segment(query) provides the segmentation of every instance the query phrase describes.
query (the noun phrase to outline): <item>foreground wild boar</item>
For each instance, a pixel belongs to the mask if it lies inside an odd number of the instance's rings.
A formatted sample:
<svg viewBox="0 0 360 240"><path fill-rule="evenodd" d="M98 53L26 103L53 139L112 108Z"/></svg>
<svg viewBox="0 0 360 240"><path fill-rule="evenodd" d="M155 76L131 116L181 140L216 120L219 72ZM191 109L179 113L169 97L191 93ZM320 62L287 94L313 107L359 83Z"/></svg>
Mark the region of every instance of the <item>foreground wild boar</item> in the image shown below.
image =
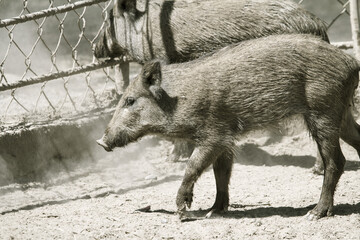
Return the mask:
<svg viewBox="0 0 360 240"><path fill-rule="evenodd" d="M176 199L177 208L181 212L185 212L185 206L191 207L194 184L205 169L212 164L216 180L217 193L215 202L211 211L220 211L227 210L229 203L228 187L233 161L233 149L235 137L257 128L263 128L293 115L302 115L309 130L317 145L325 166L324 180L320 199L315 208L308 213L308 218L312 219L331 215L333 208L333 197L336 185L344 169L345 159L339 146L339 137L350 143L358 136L359 127L353 119L350 109L353 94L358 83L359 64L355 59L327 43L310 35L276 35L243 42L237 45L229 46L209 56L186 63L160 66L160 62L150 62L144 65L141 73L129 86L122 97L102 139L98 140L99 144L109 151L116 147L122 147L148 134L155 134L192 141L196 147L187 164L185 175Z"/></svg>
<svg viewBox="0 0 360 240"><path fill-rule="evenodd" d="M116 0L113 10L110 14L109 25L97 43L94 54L98 58L128 55L141 63L155 58L159 58L170 63L190 61L203 55L231 44L246 40L270 35L288 33L301 33L318 35L328 42L326 27L322 21L291 0L170 0L145 0L141 1L131 0Z"/></svg>
<svg viewBox="0 0 360 240"><path fill-rule="evenodd" d="M115 0L114 8L110 13L109 25L98 41L94 53L97 58L129 56L136 61L140 63L156 58L160 58L168 63L183 62L191 60L231 44L246 40L270 35L286 33L305 33L318 35L328 42L325 24L319 19L291 0L172 0L146 0L141 1L131 0ZM194 146L177 140L172 154L168 157L168 161L176 161L182 156L188 158L192 152ZM119 66L125 75L120 88L126 88L129 81L128 77L129 67L128 62Z"/></svg>

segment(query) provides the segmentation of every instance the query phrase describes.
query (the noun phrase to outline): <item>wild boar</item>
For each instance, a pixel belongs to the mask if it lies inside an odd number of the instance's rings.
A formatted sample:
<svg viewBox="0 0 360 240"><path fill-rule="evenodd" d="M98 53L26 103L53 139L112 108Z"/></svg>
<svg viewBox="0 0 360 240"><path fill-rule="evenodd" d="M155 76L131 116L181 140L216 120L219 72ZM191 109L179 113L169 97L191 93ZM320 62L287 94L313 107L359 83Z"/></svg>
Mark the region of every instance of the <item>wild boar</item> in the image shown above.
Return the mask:
<svg viewBox="0 0 360 240"><path fill-rule="evenodd" d="M145 64L139 76L129 85L119 102L116 111L103 136L97 143L109 151L116 147L122 147L148 134L153 134L190 141L195 145L195 149L188 162L184 177L176 198L177 208L181 214L185 213L186 206L191 207L194 184L205 169L212 164L215 176L217 192L215 202L209 213L227 210L229 203L228 186L234 157L233 148L236 137L252 130L266 127L293 115L302 115L311 135L316 142L325 167L325 172L322 190L319 202L307 215L310 220L332 215L333 211L333 196L338 181L344 169L345 159L340 149L339 140L340 136L350 144L355 138L358 143L353 145L359 151L358 139L359 127L353 119L350 105L359 80L359 63L354 58L316 37L309 35L277 35L246 41L226 47L208 56L185 63L162 65L157 60Z"/></svg>
<svg viewBox="0 0 360 240"><path fill-rule="evenodd" d="M329 41L324 23L312 14L303 9L300 5L290 0L174 0L145 0L141 1L131 0L115 0L114 8L110 13L109 24L97 43L94 53L97 58L116 57L128 56L132 59L140 63L156 58L160 58L169 63L176 63L189 61L231 44L246 40L270 35L286 33L301 33L319 35L324 41ZM168 161L176 161L181 157L190 157L194 146L177 140L172 154L168 157ZM129 63L120 64L120 68L123 73L123 81L119 84L123 91L128 85Z"/></svg>
<svg viewBox="0 0 360 240"><path fill-rule="evenodd" d="M246 40L270 35L288 33L301 33L317 35L328 41L325 24L319 19L305 10L299 5L290 0L175 0L145 0L141 1L131 0L116 0L113 9L110 13L109 25L97 43L94 54L99 58L128 55L140 63L156 58L159 58L169 63L184 62L195 59L203 55L231 44Z"/></svg>

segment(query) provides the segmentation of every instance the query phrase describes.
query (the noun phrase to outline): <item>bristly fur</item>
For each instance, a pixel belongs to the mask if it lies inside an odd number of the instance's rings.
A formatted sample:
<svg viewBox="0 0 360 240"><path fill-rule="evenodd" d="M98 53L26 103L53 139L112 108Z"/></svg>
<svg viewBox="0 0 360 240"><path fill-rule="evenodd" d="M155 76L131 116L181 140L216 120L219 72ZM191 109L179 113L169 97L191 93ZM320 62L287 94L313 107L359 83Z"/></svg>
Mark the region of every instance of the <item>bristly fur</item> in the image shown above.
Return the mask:
<svg viewBox="0 0 360 240"><path fill-rule="evenodd" d="M183 62L192 60L231 44L250 39L279 34L290 33L300 33L317 35L328 42L327 29L324 22L305 10L299 5L290 0L197 0L193 1L183 0L145 0L141 1L127 0L116 0L113 13L111 12L109 28L101 38L111 39L108 43L116 46L103 46L104 41L99 40L95 52L96 57L112 57L126 53L141 63L156 58L165 59L168 63ZM108 54L103 49L111 50ZM138 12L143 14L133 14ZM112 48L115 52L111 53Z"/></svg>
<svg viewBox="0 0 360 240"><path fill-rule="evenodd" d="M112 57L120 57L124 55L128 55L140 63L156 58L169 63L178 63L193 60L213 53L220 48L246 40L272 35L288 33L302 33L316 35L329 42L324 22L305 10L298 4L290 0L175 0L116 0L114 8L111 12L108 27L97 43L94 54L97 58ZM184 154L189 155L194 146L188 146L189 153ZM160 93L157 88L153 88L153 93ZM178 159L179 155L171 157L174 160Z"/></svg>
<svg viewBox="0 0 360 240"><path fill-rule="evenodd" d="M216 211L226 210L229 203L228 187L233 159L233 145L236 136L258 128L262 128L294 115L302 115L310 133L316 142L325 166L325 176L320 200L314 209L309 212L309 219L332 215L333 197L336 185L344 169L345 160L340 148L339 141L340 137L360 152L360 127L355 121L351 113L350 108L355 89L359 81L359 62L335 47L312 35L292 34L288 35L276 35L247 41L224 48L214 54L185 63L159 66L153 62L145 64L146 74L141 74L132 82L125 92L109 125L108 135L115 136L119 134L138 136L149 134L157 134L169 137L187 139L195 143L196 147L188 162L184 178L176 199L178 210L183 212L186 206L191 207L194 183L208 166L213 165L217 189L216 199L212 209ZM124 101L128 96L136 99L135 105L124 108ZM160 95L151 90L152 86L162 90Z"/></svg>

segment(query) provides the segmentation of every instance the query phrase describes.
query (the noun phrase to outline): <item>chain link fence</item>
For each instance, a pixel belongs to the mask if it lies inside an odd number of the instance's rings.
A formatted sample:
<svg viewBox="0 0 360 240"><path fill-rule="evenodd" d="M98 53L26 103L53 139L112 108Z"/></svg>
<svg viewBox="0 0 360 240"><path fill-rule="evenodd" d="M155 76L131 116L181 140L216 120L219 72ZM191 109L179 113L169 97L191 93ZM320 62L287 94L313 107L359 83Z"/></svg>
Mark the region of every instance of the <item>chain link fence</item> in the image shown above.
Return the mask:
<svg viewBox="0 0 360 240"><path fill-rule="evenodd" d="M20 126L47 123L60 119L69 119L92 115L110 109L114 104L114 99L116 99L114 75L113 70L110 66L120 63L120 60L113 60L98 62L93 56L92 47L106 23L108 12L114 2L107 0L47 0L24 0L10 1L0 0L0 130L15 129ZM343 25L344 30L336 40L339 47L345 49L352 48L350 23L349 18L349 1L341 0L326 0L321 7L325 16L318 16L328 22L330 39L333 40L331 33L332 29L339 23ZM299 3L306 7L315 0L300 0ZM331 7L336 14L332 15L326 14L327 7ZM338 4L327 4L331 1Z"/></svg>
<svg viewBox="0 0 360 240"><path fill-rule="evenodd" d="M93 57L92 48L105 24L108 17L108 11L112 6L112 1L104 0L96 0L74 1L70 0L28 1L7 1L1 0L0 5L0 64L0 126L5 127L52 121L56 119L77 117L110 107L113 97L114 82L112 69L108 67L118 62L114 60L105 62L99 62ZM12 16L13 13L18 13L16 17Z"/></svg>
<svg viewBox="0 0 360 240"><path fill-rule="evenodd" d="M327 25L328 31L329 36L332 43L337 46L344 50L353 48L353 43L351 40L351 36L350 11L350 1L348 0L311 0L299 0L298 3L302 5L306 9L313 13L318 17L324 20Z"/></svg>

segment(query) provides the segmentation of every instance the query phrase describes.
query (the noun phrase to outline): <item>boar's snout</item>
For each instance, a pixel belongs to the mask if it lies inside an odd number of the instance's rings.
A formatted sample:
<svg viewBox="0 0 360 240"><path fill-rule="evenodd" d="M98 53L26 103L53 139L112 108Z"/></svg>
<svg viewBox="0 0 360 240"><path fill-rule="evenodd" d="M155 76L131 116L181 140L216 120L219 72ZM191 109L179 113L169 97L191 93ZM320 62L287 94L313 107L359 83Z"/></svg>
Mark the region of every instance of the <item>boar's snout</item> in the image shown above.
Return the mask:
<svg viewBox="0 0 360 240"><path fill-rule="evenodd" d="M108 29L107 30L103 32L99 38L98 42L96 42L93 46L94 55L97 59L108 58L114 58L123 56L127 54L127 52L119 45L117 41L111 34Z"/></svg>
<svg viewBox="0 0 360 240"><path fill-rule="evenodd" d="M103 147L107 152L111 152L112 150L113 149L109 146L108 145L104 140L104 136L100 139L95 141L99 144L97 145L99 145Z"/></svg>
<svg viewBox="0 0 360 240"><path fill-rule="evenodd" d="M93 48L94 48L94 56L98 59L111 57L109 56L111 55L107 45L107 42L106 37L104 32L100 37L99 41L97 42Z"/></svg>

